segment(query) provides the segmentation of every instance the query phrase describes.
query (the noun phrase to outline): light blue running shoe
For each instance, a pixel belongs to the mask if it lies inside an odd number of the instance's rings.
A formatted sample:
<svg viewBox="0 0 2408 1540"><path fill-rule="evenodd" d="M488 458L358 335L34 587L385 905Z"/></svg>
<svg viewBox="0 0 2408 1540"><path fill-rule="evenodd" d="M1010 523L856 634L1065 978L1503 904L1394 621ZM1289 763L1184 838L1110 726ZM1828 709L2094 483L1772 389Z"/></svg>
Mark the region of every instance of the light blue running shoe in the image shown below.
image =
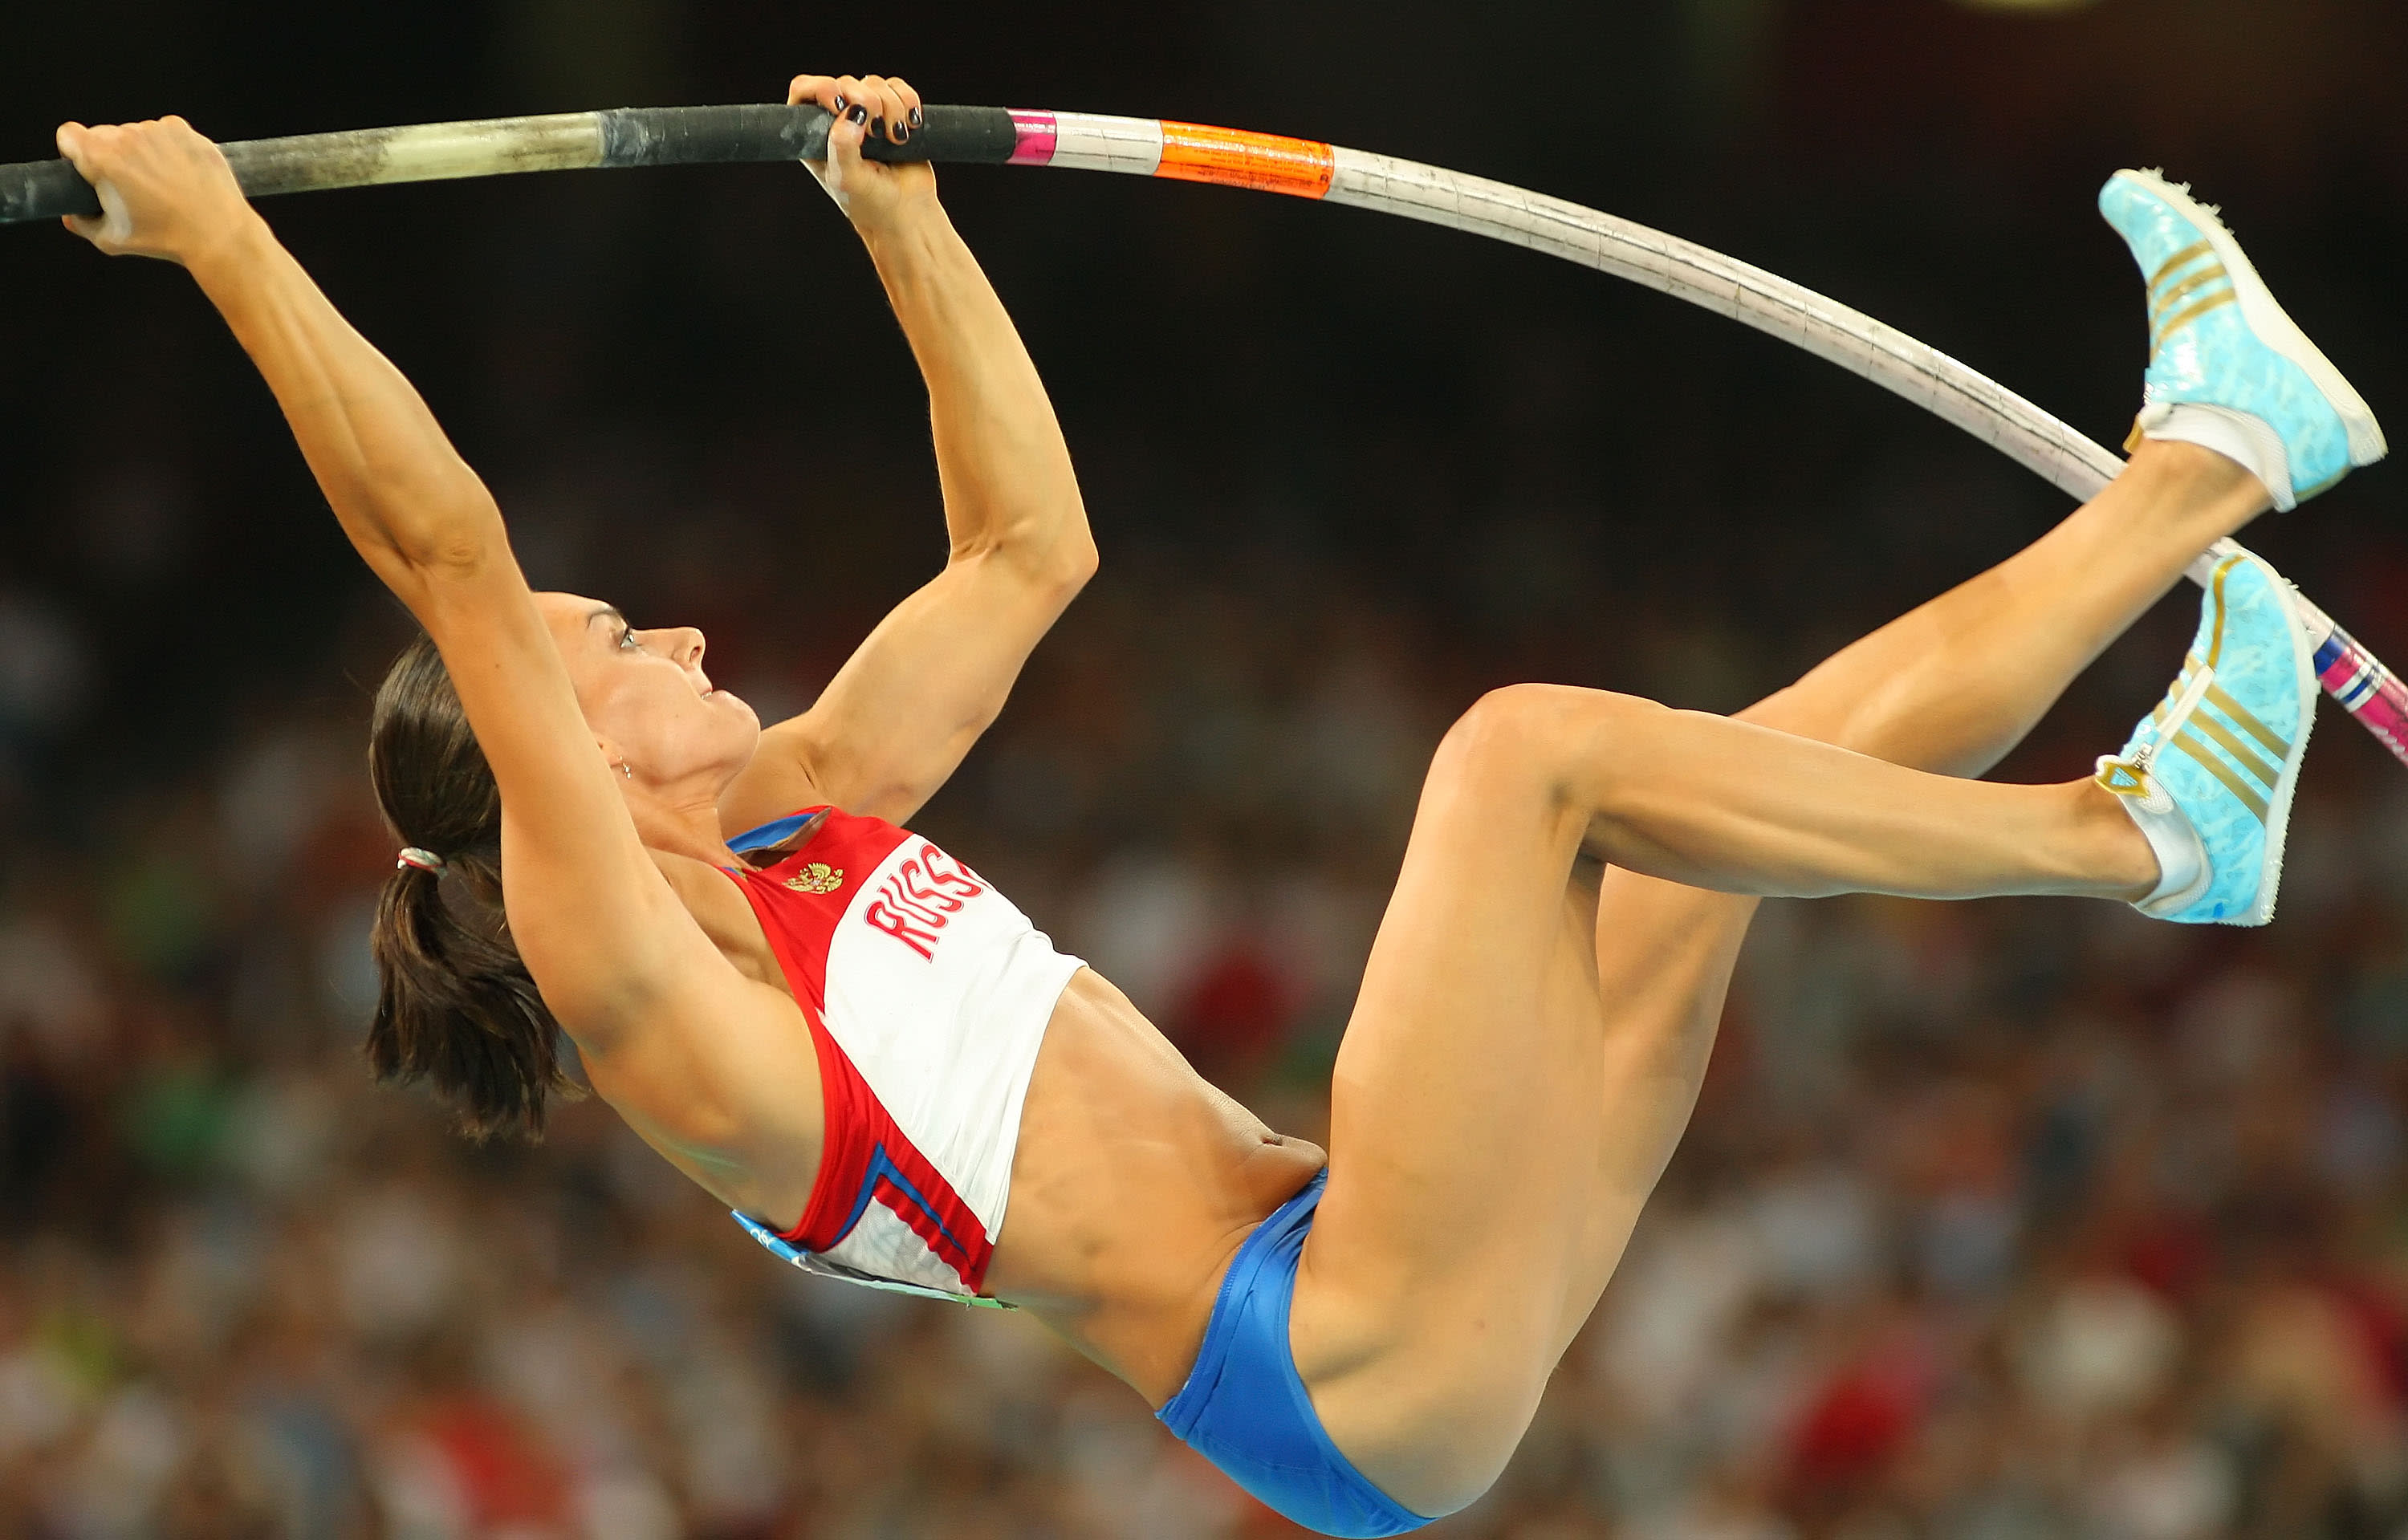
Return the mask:
<svg viewBox="0 0 2408 1540"><path fill-rule="evenodd" d="M2204 592L2199 631L2181 672L2163 701L2138 725L2121 754L2098 761L2098 783L2117 794L2157 854L2162 875L2158 888L2134 905L2153 917L2182 922L2261 925L2272 918L2296 777L2312 730L2317 690L2309 640L2287 581L2258 557L2243 552L2219 558Z"/></svg>
<svg viewBox="0 0 2408 1540"><path fill-rule="evenodd" d="M2145 436L2200 442L2242 463L2265 484L2277 509L2288 509L2387 453L2385 436L2366 403L2280 307L2214 210L2154 171L2119 170L2099 194L2100 212L2127 243L2147 282L2152 338L2143 405L2126 449Z"/></svg>

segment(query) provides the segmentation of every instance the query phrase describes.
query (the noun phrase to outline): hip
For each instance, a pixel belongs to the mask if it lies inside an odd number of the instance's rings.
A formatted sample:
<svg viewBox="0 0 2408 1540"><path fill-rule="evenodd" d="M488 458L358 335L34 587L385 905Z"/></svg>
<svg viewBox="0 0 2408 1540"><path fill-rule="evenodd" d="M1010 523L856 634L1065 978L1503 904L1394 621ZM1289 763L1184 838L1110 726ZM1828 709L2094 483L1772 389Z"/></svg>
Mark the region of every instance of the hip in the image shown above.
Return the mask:
<svg viewBox="0 0 2408 1540"><path fill-rule="evenodd" d="M1025 1307L1158 1407L1178 1392L1196 1359L1222 1277L1247 1235L1321 1171L1327 1157L1311 1142L1281 1135L1197 1074L1126 997L1091 970L1081 970L1058 1000L1027 1089L1006 1218L987 1276L990 1292Z"/></svg>

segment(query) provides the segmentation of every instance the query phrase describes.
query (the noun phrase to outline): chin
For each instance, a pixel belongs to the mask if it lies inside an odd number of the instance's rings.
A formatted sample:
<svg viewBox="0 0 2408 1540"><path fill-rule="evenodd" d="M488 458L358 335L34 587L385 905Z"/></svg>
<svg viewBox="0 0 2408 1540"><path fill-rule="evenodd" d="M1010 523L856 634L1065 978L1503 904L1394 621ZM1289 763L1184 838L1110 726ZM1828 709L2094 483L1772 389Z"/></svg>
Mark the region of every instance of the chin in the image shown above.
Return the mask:
<svg viewBox="0 0 2408 1540"><path fill-rule="evenodd" d="M749 705L732 696L726 696L724 708L733 720L723 726L729 757L738 765L749 764L757 751L762 734L762 730L757 716Z"/></svg>

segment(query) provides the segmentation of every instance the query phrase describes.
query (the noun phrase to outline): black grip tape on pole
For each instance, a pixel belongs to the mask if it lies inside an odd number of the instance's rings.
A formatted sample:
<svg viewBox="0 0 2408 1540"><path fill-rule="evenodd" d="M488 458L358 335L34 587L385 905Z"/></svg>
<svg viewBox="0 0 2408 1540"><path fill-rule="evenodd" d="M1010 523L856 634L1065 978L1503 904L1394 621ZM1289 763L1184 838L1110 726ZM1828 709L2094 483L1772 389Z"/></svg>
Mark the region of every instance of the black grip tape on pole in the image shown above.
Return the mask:
<svg viewBox="0 0 2408 1540"><path fill-rule="evenodd" d="M603 125L603 166L614 167L824 159L831 116L816 107L740 105L723 107L613 109L597 114ZM864 157L880 162L1008 163L1017 140L1009 110L997 107L930 106L924 108L924 124L899 146L880 135L865 139Z"/></svg>
<svg viewBox="0 0 2408 1540"><path fill-rule="evenodd" d="M64 159L0 166L0 224L65 217L70 214L95 215L101 211L95 192Z"/></svg>

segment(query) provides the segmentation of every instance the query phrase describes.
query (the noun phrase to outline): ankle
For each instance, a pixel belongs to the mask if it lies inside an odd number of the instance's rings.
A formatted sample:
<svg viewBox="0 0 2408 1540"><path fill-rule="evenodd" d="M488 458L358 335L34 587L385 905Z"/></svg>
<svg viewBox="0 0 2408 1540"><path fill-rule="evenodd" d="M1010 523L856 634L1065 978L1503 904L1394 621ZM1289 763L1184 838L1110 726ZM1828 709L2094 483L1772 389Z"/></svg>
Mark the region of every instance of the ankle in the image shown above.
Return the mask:
<svg viewBox="0 0 2408 1540"><path fill-rule="evenodd" d="M2151 485L2170 511L2214 532L2208 542L2233 534L2272 506L2265 486L2249 468L2218 450L2185 440L2143 438L2136 444L2125 473Z"/></svg>
<svg viewBox="0 0 2408 1540"><path fill-rule="evenodd" d="M2242 481L2256 479L2243 464L2213 449L2191 442L2143 437L2137 443L2128 461L2128 470L2169 478L2209 494L2236 486Z"/></svg>
<svg viewBox="0 0 2408 1540"><path fill-rule="evenodd" d="M2077 841L2084 853L2084 874L2097 884L2096 894L2135 904L2152 895L2162 878L2161 863L2150 842L2118 797L2090 777L2066 785L2071 803Z"/></svg>

